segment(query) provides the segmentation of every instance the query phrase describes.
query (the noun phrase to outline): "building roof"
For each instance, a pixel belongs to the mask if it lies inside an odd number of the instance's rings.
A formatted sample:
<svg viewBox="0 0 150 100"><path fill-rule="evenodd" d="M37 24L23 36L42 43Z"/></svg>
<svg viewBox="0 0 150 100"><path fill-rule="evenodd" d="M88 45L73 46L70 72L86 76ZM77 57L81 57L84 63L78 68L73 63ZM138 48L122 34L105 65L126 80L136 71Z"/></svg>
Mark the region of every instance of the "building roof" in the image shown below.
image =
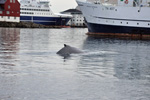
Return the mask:
<svg viewBox="0 0 150 100"><path fill-rule="evenodd" d="M0 4L6 4L4 3L8 0L0 0Z"/></svg>
<svg viewBox="0 0 150 100"><path fill-rule="evenodd" d="M62 12L62 13L66 13L77 14L81 14L83 13L79 10L75 9L69 9L67 10Z"/></svg>

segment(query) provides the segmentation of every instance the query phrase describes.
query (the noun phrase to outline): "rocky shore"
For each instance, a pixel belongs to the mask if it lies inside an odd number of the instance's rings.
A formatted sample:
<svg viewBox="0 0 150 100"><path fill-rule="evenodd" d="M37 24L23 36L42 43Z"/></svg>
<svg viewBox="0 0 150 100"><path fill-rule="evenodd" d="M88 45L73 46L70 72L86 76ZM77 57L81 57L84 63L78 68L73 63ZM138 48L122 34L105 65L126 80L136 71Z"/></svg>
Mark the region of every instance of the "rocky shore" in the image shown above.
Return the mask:
<svg viewBox="0 0 150 100"><path fill-rule="evenodd" d="M49 26L38 24L37 24L30 22L18 22L20 23L12 22L0 22L0 27L5 27L18 28L60 28L63 26Z"/></svg>

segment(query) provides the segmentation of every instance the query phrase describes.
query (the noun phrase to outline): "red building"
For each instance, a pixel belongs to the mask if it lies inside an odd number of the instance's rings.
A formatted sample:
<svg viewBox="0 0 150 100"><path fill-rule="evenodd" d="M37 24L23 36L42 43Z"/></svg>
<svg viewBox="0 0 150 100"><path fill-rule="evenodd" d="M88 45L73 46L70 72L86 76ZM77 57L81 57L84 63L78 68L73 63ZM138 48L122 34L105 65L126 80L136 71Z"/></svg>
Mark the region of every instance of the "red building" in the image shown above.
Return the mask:
<svg viewBox="0 0 150 100"><path fill-rule="evenodd" d="M0 0L0 21L13 22L20 22L20 2L19 4L18 0Z"/></svg>

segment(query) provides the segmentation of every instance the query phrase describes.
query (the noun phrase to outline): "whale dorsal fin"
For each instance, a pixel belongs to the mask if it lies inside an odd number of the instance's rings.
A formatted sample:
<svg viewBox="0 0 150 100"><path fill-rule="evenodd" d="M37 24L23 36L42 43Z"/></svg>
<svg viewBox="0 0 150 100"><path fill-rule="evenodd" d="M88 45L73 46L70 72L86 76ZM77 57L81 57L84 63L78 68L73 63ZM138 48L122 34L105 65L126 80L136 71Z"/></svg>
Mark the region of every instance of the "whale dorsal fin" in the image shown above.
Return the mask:
<svg viewBox="0 0 150 100"><path fill-rule="evenodd" d="M64 48L65 47L68 45L64 44Z"/></svg>

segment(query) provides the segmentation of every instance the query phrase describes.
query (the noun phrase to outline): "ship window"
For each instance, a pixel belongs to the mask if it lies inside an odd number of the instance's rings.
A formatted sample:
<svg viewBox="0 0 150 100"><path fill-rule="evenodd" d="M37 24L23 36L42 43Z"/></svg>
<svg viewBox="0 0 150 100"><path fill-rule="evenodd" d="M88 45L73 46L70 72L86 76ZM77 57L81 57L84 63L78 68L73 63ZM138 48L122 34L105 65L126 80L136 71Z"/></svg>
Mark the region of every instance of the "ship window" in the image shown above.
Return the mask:
<svg viewBox="0 0 150 100"><path fill-rule="evenodd" d="M0 11L0 14L2 14L2 11Z"/></svg>
<svg viewBox="0 0 150 100"><path fill-rule="evenodd" d="M114 10L117 11L117 9Z"/></svg>
<svg viewBox="0 0 150 100"><path fill-rule="evenodd" d="M10 3L12 3L12 0L10 0Z"/></svg>
<svg viewBox="0 0 150 100"><path fill-rule="evenodd" d="M139 25L139 23L136 24Z"/></svg>
<svg viewBox="0 0 150 100"><path fill-rule="evenodd" d="M148 25L150 25L149 22Z"/></svg>
<svg viewBox="0 0 150 100"><path fill-rule="evenodd" d="M121 23L122 25L122 22Z"/></svg>
<svg viewBox="0 0 150 100"><path fill-rule="evenodd" d="M0 17L3 18L3 16Z"/></svg>
<svg viewBox="0 0 150 100"><path fill-rule="evenodd" d="M125 23L128 24L128 23L129 22Z"/></svg>
<svg viewBox="0 0 150 100"><path fill-rule="evenodd" d="M10 19L9 15L8 18L9 19Z"/></svg>
<svg viewBox="0 0 150 100"><path fill-rule="evenodd" d="M13 0L13 3L15 3L15 0Z"/></svg>
<svg viewBox="0 0 150 100"><path fill-rule="evenodd" d="M16 17L13 18L16 19Z"/></svg>

